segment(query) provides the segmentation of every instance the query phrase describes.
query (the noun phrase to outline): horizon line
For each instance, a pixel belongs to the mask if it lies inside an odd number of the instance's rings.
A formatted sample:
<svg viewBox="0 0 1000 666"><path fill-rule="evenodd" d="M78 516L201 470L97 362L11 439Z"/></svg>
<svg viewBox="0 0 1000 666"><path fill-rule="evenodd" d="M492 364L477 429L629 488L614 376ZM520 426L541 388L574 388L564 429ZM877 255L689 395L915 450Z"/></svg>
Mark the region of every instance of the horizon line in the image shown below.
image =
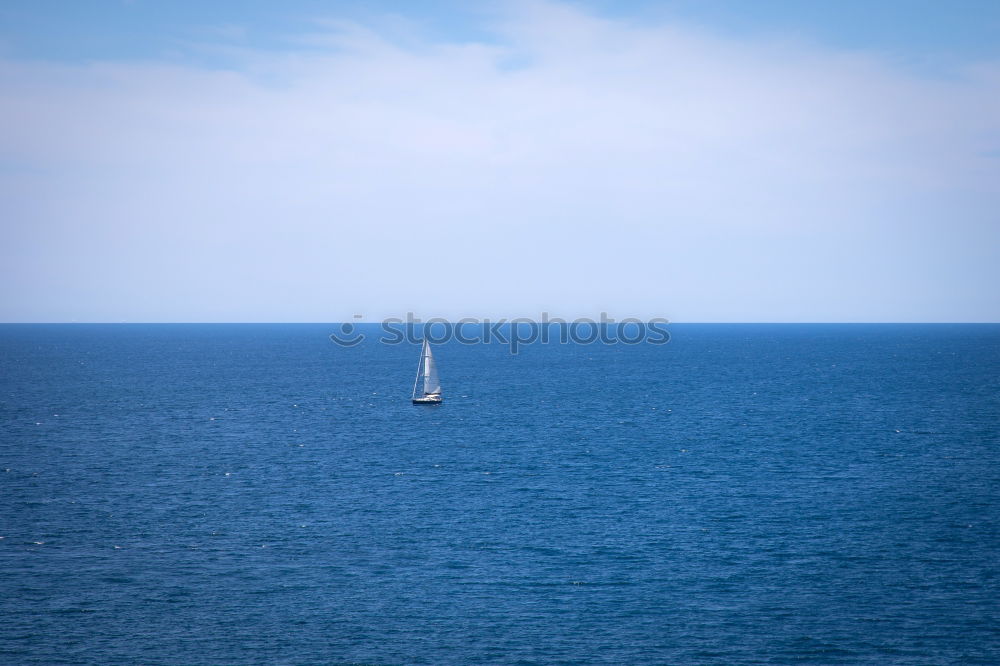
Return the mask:
<svg viewBox="0 0 1000 666"><path fill-rule="evenodd" d="M350 324L356 326L377 326L387 323L386 321L353 321L342 321L34 321L0 322L0 326L63 325L69 326L78 325L225 325L337 325ZM1000 321L679 321L669 320L665 322L657 322L665 325L999 325ZM492 324L509 325L513 324L582 325L603 324L599 321L577 321L573 320L540 322L536 321L524 321L512 322L510 318L501 317L495 319L483 318L475 322L467 321L462 325L479 325ZM392 326L409 325L456 325L460 321L446 320L445 321L417 322L391 321ZM638 322L628 322L612 321L602 323L615 325L620 324L649 323L649 319Z"/></svg>

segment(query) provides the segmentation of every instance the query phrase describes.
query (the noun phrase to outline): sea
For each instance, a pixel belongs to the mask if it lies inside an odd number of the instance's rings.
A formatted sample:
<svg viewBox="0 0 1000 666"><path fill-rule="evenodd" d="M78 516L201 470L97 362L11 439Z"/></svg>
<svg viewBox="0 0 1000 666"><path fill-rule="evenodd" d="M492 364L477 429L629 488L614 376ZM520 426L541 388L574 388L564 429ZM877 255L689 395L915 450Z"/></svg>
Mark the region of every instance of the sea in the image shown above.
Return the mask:
<svg viewBox="0 0 1000 666"><path fill-rule="evenodd" d="M667 344L533 343L512 351L504 342L441 341L433 347L444 392L442 406L414 406L409 402L421 347L416 341L382 342L377 325L358 325L367 338L354 346L333 343L339 324L192 324L24 325L0 325L0 664L54 664L998 664L1000 653L1000 325L670 325Z"/></svg>

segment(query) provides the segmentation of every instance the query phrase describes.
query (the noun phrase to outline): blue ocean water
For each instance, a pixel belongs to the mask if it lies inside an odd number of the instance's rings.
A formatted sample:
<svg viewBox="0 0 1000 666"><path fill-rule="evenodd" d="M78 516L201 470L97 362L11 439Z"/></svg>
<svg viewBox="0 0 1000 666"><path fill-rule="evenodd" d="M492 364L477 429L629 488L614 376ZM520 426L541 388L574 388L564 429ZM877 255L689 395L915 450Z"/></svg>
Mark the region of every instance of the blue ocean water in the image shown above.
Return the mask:
<svg viewBox="0 0 1000 666"><path fill-rule="evenodd" d="M669 345L532 345L512 356L503 344L435 347L447 402L436 408L408 403L419 347L366 342L350 349L331 343L332 325L0 325L0 662L7 664L800 664L983 664L1000 662L1000 325L673 325Z"/></svg>

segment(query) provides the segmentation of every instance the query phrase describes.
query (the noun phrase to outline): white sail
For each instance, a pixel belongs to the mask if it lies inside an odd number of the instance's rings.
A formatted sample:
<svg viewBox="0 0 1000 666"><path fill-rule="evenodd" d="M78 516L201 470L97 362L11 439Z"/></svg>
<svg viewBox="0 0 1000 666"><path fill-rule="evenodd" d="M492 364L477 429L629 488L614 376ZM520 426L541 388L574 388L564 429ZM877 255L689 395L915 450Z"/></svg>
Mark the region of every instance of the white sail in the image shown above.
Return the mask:
<svg viewBox="0 0 1000 666"><path fill-rule="evenodd" d="M423 353L424 393L425 395L441 393L441 388L436 368L429 344L425 339Z"/></svg>

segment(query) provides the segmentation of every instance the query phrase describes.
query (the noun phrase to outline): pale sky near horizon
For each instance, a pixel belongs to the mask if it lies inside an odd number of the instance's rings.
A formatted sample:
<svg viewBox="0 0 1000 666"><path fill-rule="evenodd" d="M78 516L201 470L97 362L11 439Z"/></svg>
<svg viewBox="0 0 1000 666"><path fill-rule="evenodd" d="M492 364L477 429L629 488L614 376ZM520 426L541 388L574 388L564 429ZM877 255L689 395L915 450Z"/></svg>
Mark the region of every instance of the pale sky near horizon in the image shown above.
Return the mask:
<svg viewBox="0 0 1000 666"><path fill-rule="evenodd" d="M355 3L317 0L188 2L46 0L4 4L0 12L0 322L345 321L360 313L368 321L415 312L421 317L594 317L665 317L678 322L1000 321L1000 2L809 2L770 0L461 3L456 1Z"/></svg>

